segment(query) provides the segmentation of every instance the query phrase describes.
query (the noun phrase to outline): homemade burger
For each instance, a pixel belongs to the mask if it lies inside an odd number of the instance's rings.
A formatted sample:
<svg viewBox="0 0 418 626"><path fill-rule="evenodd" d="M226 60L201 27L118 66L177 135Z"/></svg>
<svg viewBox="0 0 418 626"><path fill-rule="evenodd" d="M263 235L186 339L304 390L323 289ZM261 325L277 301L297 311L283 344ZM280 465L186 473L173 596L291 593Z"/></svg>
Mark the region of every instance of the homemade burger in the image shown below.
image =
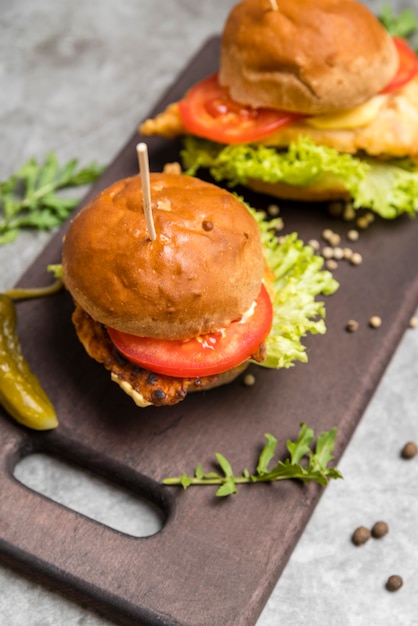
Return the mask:
<svg viewBox="0 0 418 626"><path fill-rule="evenodd" d="M369 9L355 0L243 0L232 9L222 34L219 72L192 87L180 102L174 103L154 119L146 120L139 128L143 135L159 134L168 137L185 136L182 165L193 175L201 168L207 168L216 181L226 181L233 186L240 184L277 197L313 201L351 199L355 208L369 208L386 218L393 218L402 213L414 215L418 208L418 60L405 39L391 36Z"/></svg>
<svg viewBox="0 0 418 626"><path fill-rule="evenodd" d="M279 243L274 233L275 223L267 223L233 194L214 185L183 174L151 173L150 178L151 206L156 238L150 238L145 217L142 183L139 175L118 181L98 195L75 216L64 239L62 257L63 280L75 303L73 320L78 337L89 355L110 370L112 379L141 407L171 405L183 400L188 392L207 389L232 381L251 361L269 367L289 367L296 360L307 361L300 339L308 332L325 332L323 302L315 300L315 295L332 293L338 286L330 273L321 269L323 260L292 234Z"/></svg>

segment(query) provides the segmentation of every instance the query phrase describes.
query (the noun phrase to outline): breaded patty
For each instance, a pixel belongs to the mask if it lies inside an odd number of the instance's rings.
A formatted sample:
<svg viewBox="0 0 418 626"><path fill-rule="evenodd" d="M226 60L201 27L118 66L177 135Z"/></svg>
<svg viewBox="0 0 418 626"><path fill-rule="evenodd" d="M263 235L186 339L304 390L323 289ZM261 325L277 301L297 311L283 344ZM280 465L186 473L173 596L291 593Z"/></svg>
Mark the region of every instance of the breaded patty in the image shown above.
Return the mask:
<svg viewBox="0 0 418 626"><path fill-rule="evenodd" d="M373 120L365 126L350 129L328 130L313 128L303 121L295 123L276 132L267 139L263 140L262 144L284 148L301 135L310 137L316 144L330 147L340 152L354 154L358 152L364 152L370 155L383 157L390 156L401 157L410 156L418 162L418 76L402 88L383 97L379 112ZM145 135L159 135L171 138L188 133L181 121L177 103L173 103L163 112L153 119L146 120L140 127L140 132Z"/></svg>

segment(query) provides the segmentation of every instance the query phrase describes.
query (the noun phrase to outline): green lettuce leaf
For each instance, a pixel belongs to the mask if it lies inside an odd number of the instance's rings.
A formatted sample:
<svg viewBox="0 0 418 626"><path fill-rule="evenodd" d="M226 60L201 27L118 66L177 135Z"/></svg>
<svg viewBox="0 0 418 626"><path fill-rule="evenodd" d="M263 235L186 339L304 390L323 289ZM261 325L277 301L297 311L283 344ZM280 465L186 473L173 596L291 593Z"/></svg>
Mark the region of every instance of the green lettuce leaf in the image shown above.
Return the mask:
<svg viewBox="0 0 418 626"><path fill-rule="evenodd" d="M257 365L269 368L289 368L297 361L307 362L306 349L300 340L308 334L322 334L326 333L324 302L315 299L319 295L330 295L337 290L338 284L329 271L322 270L324 259L315 253L311 246L305 245L295 232L278 239L275 229L278 220L265 221L261 213L257 212L246 204L259 226L267 263L274 275L273 286L274 294L272 298L274 313L272 329L266 343L266 359Z"/></svg>
<svg viewBox="0 0 418 626"><path fill-rule="evenodd" d="M316 145L308 137L301 137L285 150L254 144L225 145L190 136L184 138L184 147L181 154L183 164L189 174L194 175L201 168L208 169L212 177L217 181L227 181L231 187L241 184L245 185L250 178L270 183L279 182L297 186L329 184L331 180L338 181L350 192L354 207L371 209L385 219L393 219L403 213L413 216L418 210L418 167L409 159L396 159L385 161L372 158L343 154L331 148Z"/></svg>
<svg viewBox="0 0 418 626"><path fill-rule="evenodd" d="M402 213L406 213L413 217L418 210L418 169L409 159L400 159L383 162L376 159L367 158L363 160L368 166L367 176L360 182L356 193L353 197L354 208L366 207L370 209L387 219L394 219Z"/></svg>

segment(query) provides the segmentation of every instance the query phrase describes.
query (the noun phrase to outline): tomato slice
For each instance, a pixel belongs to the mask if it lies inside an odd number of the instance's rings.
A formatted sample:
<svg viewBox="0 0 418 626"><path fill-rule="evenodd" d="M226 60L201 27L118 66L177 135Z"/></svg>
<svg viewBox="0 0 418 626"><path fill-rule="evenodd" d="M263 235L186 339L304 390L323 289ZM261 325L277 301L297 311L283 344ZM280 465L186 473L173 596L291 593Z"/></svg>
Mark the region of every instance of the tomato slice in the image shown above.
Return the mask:
<svg viewBox="0 0 418 626"><path fill-rule="evenodd" d="M233 322L225 329L220 332L203 335L186 341L168 340L162 340L131 335L111 328L107 329L110 337L117 349L130 361L154 372L175 377L191 377L208 376L224 372L242 363L258 350L259 346L266 338L271 328L273 313L271 301L266 289L263 284L260 293L251 310L251 314L243 316L243 320Z"/></svg>
<svg viewBox="0 0 418 626"><path fill-rule="evenodd" d="M412 80L418 71L418 57L405 39L398 37L393 37L393 40L397 49L399 58L399 65L397 73L387 86L380 92L383 94L393 92Z"/></svg>
<svg viewBox="0 0 418 626"><path fill-rule="evenodd" d="M179 111L183 124L190 133L218 142L228 144L246 143L259 140L271 134L276 130L304 117L305 115L265 108L254 108L235 102L230 98L226 89L219 85L217 74L214 74L193 86L179 103Z"/></svg>

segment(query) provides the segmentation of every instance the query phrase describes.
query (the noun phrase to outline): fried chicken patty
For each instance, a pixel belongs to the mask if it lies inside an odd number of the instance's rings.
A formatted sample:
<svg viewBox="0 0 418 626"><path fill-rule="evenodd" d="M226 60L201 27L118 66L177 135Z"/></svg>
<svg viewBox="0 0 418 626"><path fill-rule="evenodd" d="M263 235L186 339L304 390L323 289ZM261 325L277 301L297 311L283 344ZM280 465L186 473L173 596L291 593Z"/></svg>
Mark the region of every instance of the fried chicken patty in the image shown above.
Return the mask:
<svg viewBox="0 0 418 626"><path fill-rule="evenodd" d="M383 98L379 111L374 119L368 125L347 129L338 129L328 130L313 128L303 121L293 123L271 135L260 143L281 148L285 147L302 135L311 138L314 143L335 149L340 152L354 154L362 151L373 156L393 156L397 157L410 156L418 161L418 76L403 87ZM187 134L179 114L177 103L173 103L164 111L155 118L146 120L140 127L140 132L145 135L159 135L171 138Z"/></svg>
<svg viewBox="0 0 418 626"><path fill-rule="evenodd" d="M103 364L106 369L110 371L112 380L118 383L125 392L130 395L137 405L143 407L151 405L158 406L166 406L176 404L184 399L188 392L209 389L217 385L221 376L224 383L229 375L232 381L237 375L247 367L248 362L242 364L226 373L209 376L190 378L173 377L155 373L141 367L127 360L116 348L111 341L104 325L96 321L76 304L72 319L78 337L90 357ZM252 355L251 359L258 362L264 361L265 355L265 345L261 344L256 354Z"/></svg>

